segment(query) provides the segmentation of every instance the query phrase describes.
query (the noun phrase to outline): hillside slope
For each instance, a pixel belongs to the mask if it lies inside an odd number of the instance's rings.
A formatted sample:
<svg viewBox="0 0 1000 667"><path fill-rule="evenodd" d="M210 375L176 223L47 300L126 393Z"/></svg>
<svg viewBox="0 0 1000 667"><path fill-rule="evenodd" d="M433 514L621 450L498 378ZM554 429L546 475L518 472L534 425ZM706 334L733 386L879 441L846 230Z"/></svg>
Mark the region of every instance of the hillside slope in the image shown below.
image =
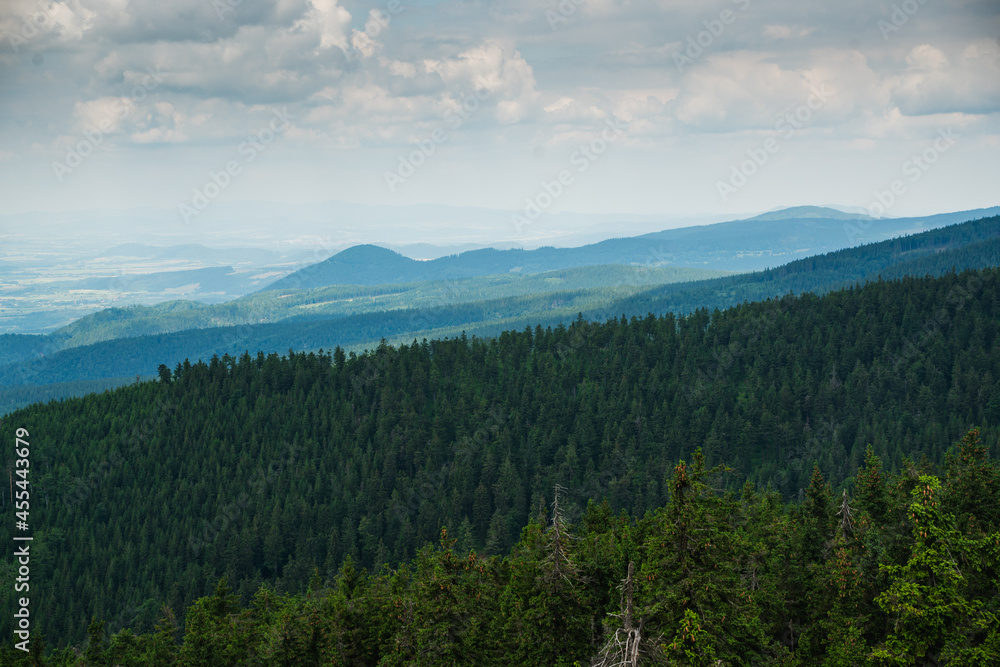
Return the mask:
<svg viewBox="0 0 1000 667"><path fill-rule="evenodd" d="M949 271L1000 266L1000 215L909 236L795 261L773 269L735 276L655 288L610 304L604 311L594 311L592 315L627 313L687 313L699 308L725 308L739 303L756 301L789 293L813 292L819 294L884 277L939 275Z"/></svg>
<svg viewBox="0 0 1000 667"><path fill-rule="evenodd" d="M266 580L287 591L304 589L315 567L331 572L348 556L361 566L403 561L448 525L475 549L495 554L509 549L555 483L566 486L566 516L577 516L589 499L608 499L612 510L640 516L668 500L667 481L678 459L700 445L711 462L726 461L738 471L727 482L738 489L745 478L794 498L807 486L815 462L836 488L854 474L869 443L890 468L904 467L904 457L941 461L947 448L973 425L981 425L983 443L997 442L1000 427L1000 269L881 283L820 296L787 297L684 318L668 315L506 333L492 340L457 339L378 349L367 355L247 355L178 365L167 382L150 382L18 411L1 423L7 439L15 426L30 431L32 452L32 575L47 585L32 601L33 617L47 636L80 641L91 616L115 620L129 606L147 623L163 602L180 611L226 573L245 600ZM13 522L0 525L0 539L10 540ZM7 586L0 601L13 606ZM2 567L15 567L8 551Z"/></svg>

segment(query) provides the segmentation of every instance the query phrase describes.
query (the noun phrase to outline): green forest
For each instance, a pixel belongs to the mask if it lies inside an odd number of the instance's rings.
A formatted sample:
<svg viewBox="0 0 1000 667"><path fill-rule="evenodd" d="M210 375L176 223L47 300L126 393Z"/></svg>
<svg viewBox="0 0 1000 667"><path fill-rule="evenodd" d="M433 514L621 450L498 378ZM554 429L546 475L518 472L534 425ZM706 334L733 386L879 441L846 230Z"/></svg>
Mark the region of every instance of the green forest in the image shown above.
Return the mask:
<svg viewBox="0 0 1000 667"><path fill-rule="evenodd" d="M991 665L1000 658L997 630L1000 476L993 457L1000 430L1000 270L990 269L875 282L819 296L806 293L719 310L590 321L476 336L378 346L373 351L230 355L160 367L159 379L88 396L29 406L3 419L4 439L21 427L32 433L33 618L50 651L48 658L7 653L2 664L268 664L419 665L489 664L880 665ZM3 578L12 581L16 565L8 555ZM12 587L4 587L5 608L14 609Z"/></svg>
<svg viewBox="0 0 1000 667"><path fill-rule="evenodd" d="M504 665L561 666L584 665L818 665L844 667L863 665L995 665L1000 658L1000 598L997 594L1000 551L1000 470L973 429L948 453L940 477L910 460L898 474L889 474L870 447L854 480L854 496L836 496L817 465L801 502L785 504L778 493L746 483L738 492L717 490L732 470L724 466L707 467L701 449L676 464L665 481L670 501L638 518L613 511L607 501L589 503L583 516L571 526L560 504L561 487L554 487L551 508L542 502L506 556L481 556L442 527L437 544L424 546L410 562L368 573L350 557L329 577L314 568L304 589L291 594L264 583L244 606L224 576L209 594L188 607L183 635L173 609L165 605L153 630L139 634L127 628L109 635L105 621L91 620L85 645L44 655L44 640L36 638L28 655L6 645L0 653L5 665Z"/></svg>
<svg viewBox="0 0 1000 667"><path fill-rule="evenodd" d="M648 266L599 265L533 274L509 273L488 276L398 284L358 285L344 284L308 289L289 287L283 290L271 288L223 303L210 305L192 301L170 301L158 305L106 309L80 319L54 332L52 336L59 350L120 338L131 338L185 330L257 324L295 318L301 319L332 318L360 314L498 300L566 292L578 293L583 297L578 305L583 307L646 290L653 286L722 276L727 272L698 269Z"/></svg>

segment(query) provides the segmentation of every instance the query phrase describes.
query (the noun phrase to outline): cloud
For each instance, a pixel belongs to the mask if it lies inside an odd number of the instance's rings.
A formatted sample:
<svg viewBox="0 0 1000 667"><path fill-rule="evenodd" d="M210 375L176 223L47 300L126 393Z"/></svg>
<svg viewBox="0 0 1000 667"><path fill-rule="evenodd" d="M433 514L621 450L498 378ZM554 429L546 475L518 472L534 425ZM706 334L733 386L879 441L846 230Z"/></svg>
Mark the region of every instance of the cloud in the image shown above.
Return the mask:
<svg viewBox="0 0 1000 667"><path fill-rule="evenodd" d="M773 62L770 54L740 52L707 57L704 66L692 70L682 81L676 104L676 119L687 125L703 128L729 131L742 128L772 127L779 110L804 102L810 93L808 84L801 71L787 70Z"/></svg>
<svg viewBox="0 0 1000 667"><path fill-rule="evenodd" d="M470 173L489 164L495 177L531 171L513 155L531 156L534 146L558 147L591 136L605 119L617 117L629 125L615 157L628 170L625 146L651 154L670 154L680 145L703 147L697 159L727 161L724 142L754 142L774 130L777 119L806 102L818 87L832 92L801 133L860 155L892 142L925 137L928 127L948 121L963 128L963 145L974 146L1000 134L1000 65L996 29L1000 8L994 0L934 0L884 40L877 24L891 9L861 0L819 6L782 0L765 3L727 0L708 6L673 0L586 0L554 29L545 15L559 3L524 0L405 2L390 16L388 0L170 0L5 0L0 11L0 111L8 121L0 129L0 147L19 155L49 151L53 160L88 127L108 126L106 143L121 160L144 159L150 143L175 148L178 165L201 148L239 143L271 108L287 106L295 118L281 145L301 163L327 161L327 150L353 150L352 160L394 151L440 127L478 91L485 92L435 163L465 160L453 173ZM681 72L672 57L727 9L737 17ZM13 50L8 39L41 14L40 29ZM156 87L142 91L150 69L159 73ZM303 167L301 181L317 178Z"/></svg>
<svg viewBox="0 0 1000 667"><path fill-rule="evenodd" d="M132 139L136 144L157 143L178 143L185 142L189 137L187 132L188 120L185 113L178 109L168 102L159 102L132 117ZM193 120L192 125L197 126L206 118L202 116Z"/></svg>
<svg viewBox="0 0 1000 667"><path fill-rule="evenodd" d="M320 38L319 49L327 49L336 46L347 52L347 33L351 18L349 12L339 5L337 0L311 0L312 7L305 18L295 24L295 30L314 31L318 32Z"/></svg>
<svg viewBox="0 0 1000 667"><path fill-rule="evenodd" d="M803 38L815 32L816 27L795 27L787 25L765 25L762 33L767 37L773 40L785 40L795 38Z"/></svg>
<svg viewBox="0 0 1000 667"><path fill-rule="evenodd" d="M487 91L495 101L495 118L502 124L516 123L537 110L539 98L532 68L518 51L507 49L495 42L488 42L459 53L456 57L443 59L426 59L421 63L425 72L436 74L448 89L466 95L479 91ZM451 98L451 105L456 111L461 103L454 94Z"/></svg>
<svg viewBox="0 0 1000 667"><path fill-rule="evenodd" d="M74 112L80 131L91 131L98 129L105 133L111 133L120 131L122 118L128 113L129 105L129 98L111 97L104 97L75 104Z"/></svg>
<svg viewBox="0 0 1000 667"><path fill-rule="evenodd" d="M381 45L370 37L369 33L356 30L352 33L351 43L352 47L366 58L373 56L376 51Z"/></svg>
<svg viewBox="0 0 1000 667"><path fill-rule="evenodd" d="M83 2L79 0L68 0L64 2L41 2L29 0L8 0L0 6L0 34L3 38L3 49L9 48L16 53L23 49L28 51L44 48L64 48L80 41L87 32L91 30L98 15Z"/></svg>
<svg viewBox="0 0 1000 667"><path fill-rule="evenodd" d="M921 44L912 48L906 58L907 67L902 74L889 79L888 85L893 101L903 113L914 116L954 112L981 114L1000 112L1000 45L990 40L979 40L965 46L960 52L948 56L943 49L929 44Z"/></svg>

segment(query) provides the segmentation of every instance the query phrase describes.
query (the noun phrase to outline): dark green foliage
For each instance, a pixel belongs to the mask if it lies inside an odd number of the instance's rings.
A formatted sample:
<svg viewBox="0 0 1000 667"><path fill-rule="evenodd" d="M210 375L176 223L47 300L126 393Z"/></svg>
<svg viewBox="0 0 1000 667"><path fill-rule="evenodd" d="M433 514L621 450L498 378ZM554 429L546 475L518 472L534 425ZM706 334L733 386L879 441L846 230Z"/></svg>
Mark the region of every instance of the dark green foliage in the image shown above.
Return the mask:
<svg viewBox="0 0 1000 667"><path fill-rule="evenodd" d="M858 507L867 514L871 521L877 526L882 527L888 518L888 506L889 500L882 462L869 444L866 448L865 453L864 466L857 472L855 490Z"/></svg>
<svg viewBox="0 0 1000 667"><path fill-rule="evenodd" d="M390 641L404 663L423 649L441 657L517 644L527 660L582 660L597 653L607 614L620 612L619 584L633 561L639 574L661 573L637 587L646 636L670 645L681 632L694 636L695 654L736 662L740 642L764 656L819 660L832 641L843 659L886 642L897 612L874 601L904 573L877 565L906 566L915 543L908 505L921 476L941 465L941 503L957 531L983 546L967 551L983 571L956 587L964 599L986 599L995 578L983 540L997 530L997 473L985 446L996 443L999 429L985 415L1000 377L1000 272L990 271L873 284L824 296L786 297L720 312L588 322L507 332L489 340L471 337L380 347L366 354L245 354L177 364L168 382L144 382L107 393L22 409L2 421L4 439L18 426L32 432L32 577L32 615L51 647L85 646L90 617L104 619L108 637L131 631L106 648L126 654L165 651L167 631L150 645L163 605L177 611L176 625L203 637L204 660L231 659L266 625L266 656L337 650L370 662L370 648ZM224 622L196 604L225 575L242 609ZM531 524L556 484L566 486L559 500L574 541L554 539L548 517ZM320 588L340 570L348 582L325 602L294 595ZM855 533L844 534L839 513L845 487L857 513ZM420 633L423 621L450 628L471 608L471 621L442 638ZM973 616L960 628L972 649L988 642ZM553 553L569 554L574 575L552 577ZM839 600L830 591L855 578L857 596ZM459 543L421 552L427 543L439 543L443 525ZM948 458L946 452L975 423L982 427ZM680 479L677 461L699 447L706 463L688 457ZM705 471L722 460L734 471L714 478ZM290 609L288 623L273 625L277 607ZM476 604L462 597L493 586ZM539 635L566 637L558 650ZM436 582L438 599L416 595ZM10 522L0 525L0 538L10 543ZM515 548L513 562L490 560ZM222 654L206 650L225 637ZM9 586L0 598L13 609ZM253 603L265 582L270 593Z"/></svg>
<svg viewBox="0 0 1000 667"><path fill-rule="evenodd" d="M46 403L50 401L82 396L118 387L135 382L135 376L129 377L108 378L92 380L82 380L71 382L58 382L36 386L32 385L23 385L8 387L0 387L0 416L10 413L17 409L36 403Z"/></svg>
<svg viewBox="0 0 1000 667"><path fill-rule="evenodd" d="M856 524L847 520L848 496L843 493L831 547L806 569L762 554L785 529L796 545L815 525L818 499L827 495L821 474L813 475L809 501L785 503L745 486L740 497L711 488L722 468L707 469L702 453L695 451L690 463L677 462L669 482L670 502L639 520L612 517L605 507L591 505L579 533L562 519L557 502L547 527L532 519L507 557L455 553L453 540L443 528L436 546L426 545L409 564L371 576L348 560L327 585L314 576L307 591L280 593L260 586L248 607L240 606L224 580L187 610L187 632L178 644L169 609L153 633L137 635L126 628L105 641L103 622L93 620L84 652L58 651L45 660L39 655L0 653L5 665L337 665L441 665L550 667L554 665L807 665L843 667L862 665L993 665L1000 659L996 592L1000 534L959 529L937 499L956 490L947 480L924 474L909 482L910 470L885 480L911 487L908 499L891 495L888 512L905 511L912 526L902 559L864 557L864 533L879 534L858 514ZM621 584L606 559L613 554L636 553ZM788 605L785 589L811 591L826 598L803 606ZM998 496L979 499L990 512L1000 506ZM997 462L982 460L982 471L997 474Z"/></svg>
<svg viewBox="0 0 1000 667"><path fill-rule="evenodd" d="M641 597L650 625L666 631L667 655L678 664L707 665L718 659L727 664L752 664L750 658L762 650L764 639L751 590L739 569L739 554L747 550L734 526L739 505L733 497L712 493L708 484L713 474L722 472L724 468L706 469L703 454L698 450L690 466L683 461L676 465L670 483L670 504L650 517L645 545L645 560L641 572L645 587Z"/></svg>
<svg viewBox="0 0 1000 667"><path fill-rule="evenodd" d="M563 517L559 504L558 486L551 524L545 529L533 522L526 527L509 563L509 581L501 594L500 612L505 621L502 625L501 643L514 661L523 664L542 664L556 666L569 666L588 657L592 634L593 615L590 610L591 596L576 563L575 539Z"/></svg>
<svg viewBox="0 0 1000 667"><path fill-rule="evenodd" d="M992 504L982 502L982 497L1000 497L1000 471L993 465L988 456L988 447L980 443L980 431L977 427L966 434L958 444L956 453L947 455L945 466L949 491L941 500L944 511L954 515L961 529L975 531L992 532L1000 528L1000 515Z"/></svg>
<svg viewBox="0 0 1000 667"><path fill-rule="evenodd" d="M892 630L873 654L877 664L898 665L927 664L981 665L996 664L1000 659L996 606L997 556L1000 533L975 538L956 529L954 516L943 511L940 500L941 483L936 477L921 475L911 495L909 510L914 539L909 558L904 565L887 564L880 566L890 578L890 585L876 600L880 607L894 618ZM985 589L975 583L985 576ZM992 506L997 505L995 501L983 503Z"/></svg>
<svg viewBox="0 0 1000 667"><path fill-rule="evenodd" d="M182 664L194 667L218 667L243 663L246 656L246 646L237 639L236 623L232 619L239 610L238 599L232 592L225 577L217 584L213 596L200 599L191 608L186 617L185 641L180 656Z"/></svg>

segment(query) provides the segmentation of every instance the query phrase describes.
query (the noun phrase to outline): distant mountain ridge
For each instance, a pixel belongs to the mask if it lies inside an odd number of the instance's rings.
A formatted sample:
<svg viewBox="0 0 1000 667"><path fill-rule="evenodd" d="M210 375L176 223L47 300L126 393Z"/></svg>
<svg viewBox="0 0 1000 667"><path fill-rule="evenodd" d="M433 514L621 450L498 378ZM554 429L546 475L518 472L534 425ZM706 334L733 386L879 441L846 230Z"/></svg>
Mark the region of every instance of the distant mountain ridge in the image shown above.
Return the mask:
<svg viewBox="0 0 1000 667"><path fill-rule="evenodd" d="M591 265L614 264L700 268L740 272L764 270L799 259L844 249L868 242L875 242L1000 213L1000 207L914 218L875 219L865 215L848 213L824 207L802 206L740 220L667 230L633 237L611 239L575 248L542 247L533 250L484 248L424 261L412 260L392 251L370 245L354 246L263 287L260 291L304 289L345 284L370 285L465 278L511 272L536 273Z"/></svg>
<svg viewBox="0 0 1000 667"><path fill-rule="evenodd" d="M867 214L851 213L828 207L812 206L797 206L764 213L744 220L746 221L761 220L775 220L821 218L846 220L869 219L875 219Z"/></svg>
<svg viewBox="0 0 1000 667"><path fill-rule="evenodd" d="M884 277L939 275L951 271L1000 266L1000 215L926 232L799 260L771 270L686 283L669 284L616 299L607 299L598 307L577 307L587 296L566 286L547 294L496 298L432 301L432 305L336 316L302 317L279 322L181 331L112 340L32 356L0 366L0 386L33 385L151 375L161 362L171 366L184 359L207 359L214 355L239 355L245 350L281 351L372 347L382 338L394 342L459 335L464 331L470 335L493 336L507 330L569 323L579 311L589 320L602 321L610 317L689 312L699 308L724 309L737 304L811 291L818 294ZM10 338L24 356L48 344L52 338L42 336ZM346 258L366 259L385 256L381 251L364 248ZM302 299L316 298L307 292Z"/></svg>
<svg viewBox="0 0 1000 667"><path fill-rule="evenodd" d="M698 308L722 309L742 303L759 301L789 293L811 292L820 294L880 279L898 279L907 276L937 276L949 270L959 271L1000 266L1000 216L993 216L926 232L806 258L764 271L659 287L617 301L602 311L588 313L591 319L622 313L688 313Z"/></svg>

